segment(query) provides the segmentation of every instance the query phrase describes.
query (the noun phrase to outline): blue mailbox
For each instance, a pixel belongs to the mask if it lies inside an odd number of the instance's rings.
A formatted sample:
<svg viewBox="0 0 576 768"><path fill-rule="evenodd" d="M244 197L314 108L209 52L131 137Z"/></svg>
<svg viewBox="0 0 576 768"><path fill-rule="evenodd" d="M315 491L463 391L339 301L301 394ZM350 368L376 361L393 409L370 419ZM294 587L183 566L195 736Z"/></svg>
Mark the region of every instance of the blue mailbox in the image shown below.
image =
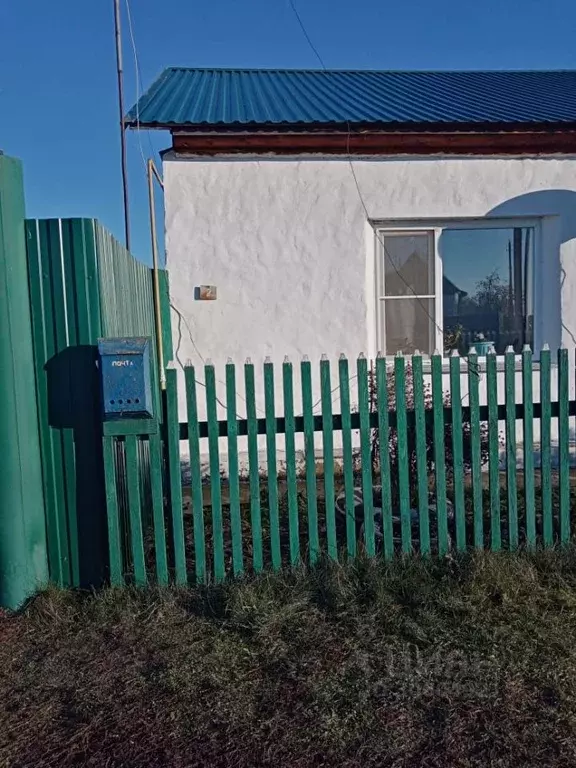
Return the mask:
<svg viewBox="0 0 576 768"><path fill-rule="evenodd" d="M104 419L133 418L153 418L154 412L151 378L151 339L144 337L129 337L127 338L105 338L99 340L98 345L102 386Z"/></svg>

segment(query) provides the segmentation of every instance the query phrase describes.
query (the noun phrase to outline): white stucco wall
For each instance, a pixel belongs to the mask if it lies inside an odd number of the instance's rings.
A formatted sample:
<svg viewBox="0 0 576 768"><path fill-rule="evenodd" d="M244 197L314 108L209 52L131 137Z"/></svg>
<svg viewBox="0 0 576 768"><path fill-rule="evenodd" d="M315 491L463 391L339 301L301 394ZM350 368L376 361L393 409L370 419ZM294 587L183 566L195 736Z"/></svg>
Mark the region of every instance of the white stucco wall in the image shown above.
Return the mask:
<svg viewBox="0 0 576 768"><path fill-rule="evenodd" d="M166 248L172 299L186 323L173 314L174 343L181 363L209 358L217 365L217 378L223 380L226 359L242 364L248 356L259 366L268 355L277 364L287 355L295 363L308 354L314 369L323 352L335 361L341 351L353 359L362 351L372 358L377 353L374 287L374 234L369 220L405 223L426 220L530 217L539 219L540 238L536 248L535 283L535 347L547 341L554 350L561 343L574 348L576 333L576 157L514 158L411 157L354 159L354 169L369 217L363 208L347 158L181 158L168 153L164 157ZM215 284L219 295L216 301L195 301L195 287ZM263 390L258 386L258 409L263 412ZM180 391L181 415L185 414L184 393ZM224 400L224 386L219 382L219 397ZM278 404L281 408L281 390L277 387Z"/></svg>

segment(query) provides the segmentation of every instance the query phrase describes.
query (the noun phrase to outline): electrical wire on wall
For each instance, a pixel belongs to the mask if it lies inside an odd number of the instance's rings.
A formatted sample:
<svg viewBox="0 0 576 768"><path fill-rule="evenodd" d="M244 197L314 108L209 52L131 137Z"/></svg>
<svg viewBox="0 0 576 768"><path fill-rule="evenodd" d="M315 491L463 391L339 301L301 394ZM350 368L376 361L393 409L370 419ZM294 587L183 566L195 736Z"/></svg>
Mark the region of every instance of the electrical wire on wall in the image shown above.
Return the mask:
<svg viewBox="0 0 576 768"><path fill-rule="evenodd" d="M141 90L142 76L138 51L136 43L132 13L129 0L125 0L125 6L130 40L133 54L136 95L135 109L136 115L136 130L139 149L145 172L148 173L148 165L142 143L140 122L139 105ZM169 305L178 317L178 341L175 352L176 361L184 372L185 366L180 357L180 349L182 341L182 324L184 324L192 345L202 364L206 365L207 360L201 352L195 340L188 322L182 312L175 304L171 296L169 294ZM151 140L149 132L146 132L152 158L156 153ZM227 407L225 403L217 397L218 404L227 412ZM205 382L196 376L196 381L201 387L206 388ZM160 186L163 190L163 184L158 173L155 169ZM225 386L223 380L217 379L218 383ZM244 398L238 393L237 396L245 402ZM237 418L243 418L237 414ZM155 245L158 250L157 241ZM167 261L165 257L165 266Z"/></svg>
<svg viewBox="0 0 576 768"><path fill-rule="evenodd" d="M402 274L386 247L384 241L375 228L374 233L384 255L400 279L411 293L442 338L444 331L430 311L411 285ZM352 132L351 122L346 120L347 132L346 137L346 156L357 194L367 221L370 223L371 219L354 166L350 145ZM310 48L319 62L323 71L328 71L324 61L307 30L295 4L294 0L287 1ZM471 371L479 377L479 368L477 367ZM465 394L463 400L469 395ZM467 366L470 367L470 361Z"/></svg>
<svg viewBox="0 0 576 768"><path fill-rule="evenodd" d="M200 359L203 365L207 365L207 360L203 355L197 345L188 322L186 318L179 308L174 303L170 297L169 301L171 309L175 312L178 318L178 340L174 354L177 362L181 369L185 370L185 366L180 357L180 349L182 341L182 323L185 327L192 345L197 355ZM216 396L217 403L227 412L227 405ZM239 399L246 403L246 399L237 391L236 395ZM205 383L196 377L196 382L205 389ZM237 419L245 419L248 417L236 413ZM256 410L265 416L265 411L256 406ZM225 387L225 382L220 379L216 379L218 383Z"/></svg>
<svg viewBox="0 0 576 768"><path fill-rule="evenodd" d="M185 366L180 356L180 350L182 342L182 324L184 324L193 347L197 355L205 366L208 362L200 350L195 340L188 322L181 310L177 307L170 295L169 284L167 280L168 300L171 309L178 317L178 340L176 345L175 354L176 361L184 372ZM153 175L155 175L163 191L164 187L163 181L155 167L152 159L150 159L147 165L147 169L149 177L149 186L151 227L152 243L153 247L154 263L156 265L157 261L156 255L158 250L158 245L156 239L156 233L153 190L152 186L153 180ZM216 399L219 405L227 412L227 407L225 403L217 397ZM195 381L201 386L205 388L205 383L195 375ZM164 379L163 368L161 368L160 375L161 381ZM157 327L158 338L161 339L161 329ZM163 361L163 355L160 347L159 360ZM218 383L224 386L226 385L221 379L217 379ZM160 310L158 302L157 311L159 316ZM157 282L154 289L159 290ZM242 396L238 393L239 398L245 401ZM156 276L156 266L155 267L155 278ZM240 418L237 413L237 418Z"/></svg>

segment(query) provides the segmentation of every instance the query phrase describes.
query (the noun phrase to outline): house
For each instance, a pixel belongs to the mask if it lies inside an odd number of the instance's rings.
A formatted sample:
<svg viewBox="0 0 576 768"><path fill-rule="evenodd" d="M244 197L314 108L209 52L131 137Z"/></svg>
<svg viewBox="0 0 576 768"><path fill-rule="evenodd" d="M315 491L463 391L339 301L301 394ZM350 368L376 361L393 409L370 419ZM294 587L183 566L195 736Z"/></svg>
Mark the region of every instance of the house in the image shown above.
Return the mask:
<svg viewBox="0 0 576 768"><path fill-rule="evenodd" d="M127 117L129 126L170 131L172 145L163 153L166 249L172 300L190 329L173 322L180 360L210 358L220 367L231 357L234 361L311 357L367 354L446 350L445 334L455 319L466 330L459 348L466 353L476 333L497 334L499 354L506 347L574 345L576 334L576 71L444 72L237 70L171 68L162 73ZM203 284L216 287L216 301L199 301Z"/></svg>
<svg viewBox="0 0 576 768"><path fill-rule="evenodd" d="M445 275L443 275L442 291L443 293L443 312L446 317L457 317L459 313L459 308L463 299L468 295L467 292L460 289Z"/></svg>

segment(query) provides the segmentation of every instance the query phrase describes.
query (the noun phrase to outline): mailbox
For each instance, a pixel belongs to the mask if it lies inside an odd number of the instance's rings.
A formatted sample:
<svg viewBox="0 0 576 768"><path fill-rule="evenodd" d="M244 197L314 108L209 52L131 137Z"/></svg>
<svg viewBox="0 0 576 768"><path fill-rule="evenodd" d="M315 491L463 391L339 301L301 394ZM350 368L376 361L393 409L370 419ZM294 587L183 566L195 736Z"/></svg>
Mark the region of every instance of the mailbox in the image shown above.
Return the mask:
<svg viewBox="0 0 576 768"><path fill-rule="evenodd" d="M104 419L133 418L152 418L154 414L151 379L151 339L144 337L130 337L128 338L110 338L100 339L98 343L102 388Z"/></svg>

